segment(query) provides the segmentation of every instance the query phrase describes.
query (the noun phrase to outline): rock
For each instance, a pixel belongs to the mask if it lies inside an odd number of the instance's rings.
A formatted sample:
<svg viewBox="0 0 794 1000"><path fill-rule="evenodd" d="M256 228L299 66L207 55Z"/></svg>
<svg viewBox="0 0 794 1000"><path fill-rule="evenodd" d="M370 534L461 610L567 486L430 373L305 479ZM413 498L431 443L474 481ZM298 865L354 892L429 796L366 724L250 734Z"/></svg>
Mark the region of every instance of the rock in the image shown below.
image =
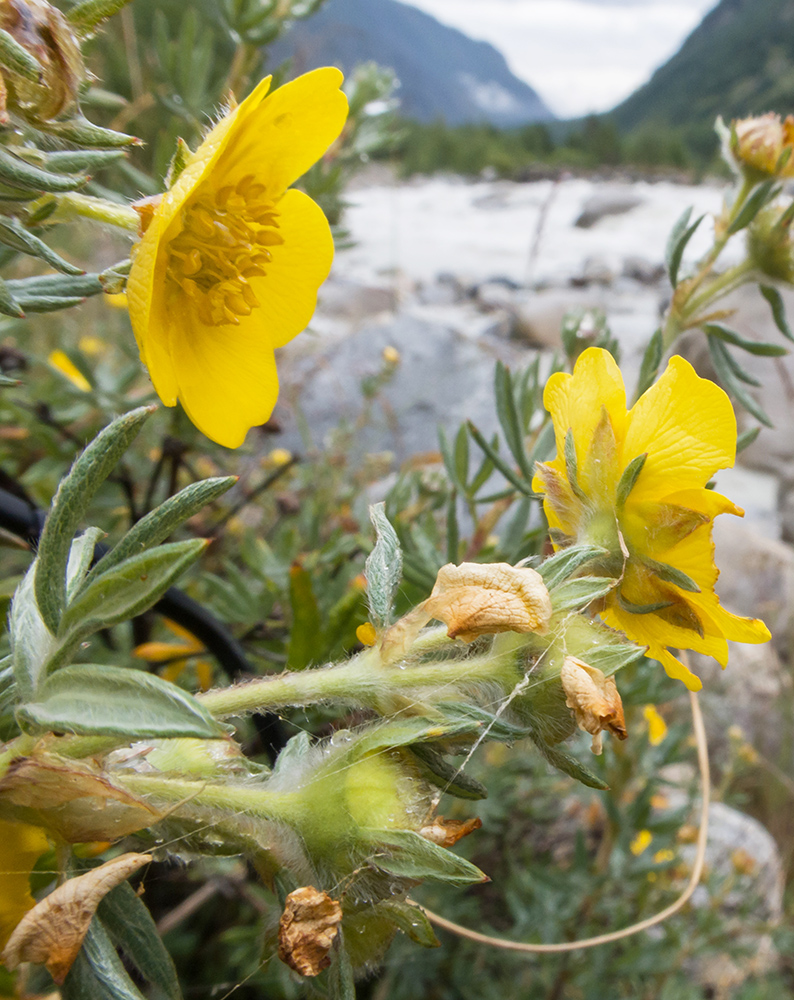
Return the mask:
<svg viewBox="0 0 794 1000"><path fill-rule="evenodd" d="M581 271L570 278L570 282L573 287L588 287L594 284L606 286L611 285L615 278L615 274L607 261L601 257L593 256L585 259Z"/></svg>
<svg viewBox="0 0 794 1000"><path fill-rule="evenodd" d="M441 306L453 305L465 301L467 297L467 290L458 277L450 273L442 272L437 275L434 282L420 284L417 290L417 299L422 305Z"/></svg>
<svg viewBox="0 0 794 1000"><path fill-rule="evenodd" d="M644 200L629 186L605 185L602 189L598 190L585 201L580 214L573 225L579 228L590 228L605 217L624 214L641 204Z"/></svg>
<svg viewBox="0 0 794 1000"><path fill-rule="evenodd" d="M636 255L631 255L623 259L622 276L638 282L644 285L655 285L665 277L666 272L663 264L659 263L655 264L643 257Z"/></svg>
<svg viewBox="0 0 794 1000"><path fill-rule="evenodd" d="M605 300L603 291L600 287L583 289L546 289L542 291L526 293L515 301L512 311L514 327L514 336L535 347L552 350L561 348L560 330L565 315L578 310L597 309L602 307Z"/></svg>
<svg viewBox="0 0 794 1000"><path fill-rule="evenodd" d="M514 311L518 299L516 286L504 282L492 280L481 284L476 288L475 299L478 306L485 311L491 311L497 309L503 309Z"/></svg>
<svg viewBox="0 0 794 1000"><path fill-rule="evenodd" d="M438 450L437 428L440 423L453 432L468 417L487 435L497 428L493 391L493 365L498 358L517 367L529 362L533 355L502 335L506 318L500 314L483 315L471 310L450 309L448 322L443 323L406 312L386 321L367 323L358 330L332 342L299 338L278 354L283 386L277 416L284 430L278 445L294 450L303 449L296 416L299 411L318 444L341 423L356 428L355 455L392 450L401 460L415 453ZM362 383L383 371L382 351L387 346L397 349L401 360L379 388L375 399L369 402L365 421Z"/></svg>
<svg viewBox="0 0 794 1000"><path fill-rule="evenodd" d="M320 289L318 300L318 311L321 315L345 319L355 324L381 313L394 311L395 305L395 295L393 289L362 284L338 278L327 281Z"/></svg>

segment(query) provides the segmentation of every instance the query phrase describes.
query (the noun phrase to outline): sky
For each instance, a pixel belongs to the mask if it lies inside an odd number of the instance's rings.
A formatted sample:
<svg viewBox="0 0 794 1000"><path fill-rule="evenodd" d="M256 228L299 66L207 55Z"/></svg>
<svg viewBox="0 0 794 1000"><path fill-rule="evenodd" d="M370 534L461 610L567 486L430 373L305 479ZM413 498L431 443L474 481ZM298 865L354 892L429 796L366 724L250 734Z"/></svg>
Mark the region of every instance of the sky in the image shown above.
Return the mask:
<svg viewBox="0 0 794 1000"><path fill-rule="evenodd" d="M473 37L490 42L503 53L515 75L529 83L555 114L563 118L611 109L648 79L657 67L669 58L718 0L404 0Z"/></svg>

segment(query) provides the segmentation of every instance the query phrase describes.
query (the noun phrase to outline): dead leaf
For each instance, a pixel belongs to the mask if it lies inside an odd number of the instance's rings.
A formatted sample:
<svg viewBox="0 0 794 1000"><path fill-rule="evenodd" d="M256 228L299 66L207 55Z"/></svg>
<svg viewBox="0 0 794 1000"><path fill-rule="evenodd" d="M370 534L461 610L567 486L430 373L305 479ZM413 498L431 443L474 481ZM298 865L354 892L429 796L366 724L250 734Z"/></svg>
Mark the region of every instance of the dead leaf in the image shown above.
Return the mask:
<svg viewBox="0 0 794 1000"><path fill-rule="evenodd" d="M12 972L23 962L44 964L55 982L62 984L78 953L97 907L105 895L145 864L152 861L151 855L127 853L69 881L58 887L24 916L12 934L0 957L3 964Z"/></svg>
<svg viewBox="0 0 794 1000"><path fill-rule="evenodd" d="M482 827L482 820L477 817L463 821L451 820L445 820L443 816L433 817L431 824L422 828L419 832L422 837L439 846L450 847L472 832Z"/></svg>
<svg viewBox="0 0 794 1000"><path fill-rule="evenodd" d="M448 564L440 569L431 595L424 605L429 614L447 625L449 637L469 642L483 634L493 634L506 631L543 633L547 631L552 612L550 597L540 574L528 567L517 568L505 563L478 564L474 563L463 563L459 565Z"/></svg>
<svg viewBox="0 0 794 1000"><path fill-rule="evenodd" d="M302 975L311 977L316 976L331 963L329 952L338 933L342 917L341 904L326 893L307 885L292 892L287 897L284 911L280 919L278 952L279 958L291 968Z"/></svg>
<svg viewBox="0 0 794 1000"><path fill-rule="evenodd" d="M52 754L42 753L14 761L0 782L0 804L18 808L20 818L27 821L40 820L38 824L57 833L69 843L117 839L155 823L163 813L110 782L98 766L88 762L67 761Z"/></svg>
<svg viewBox="0 0 794 1000"><path fill-rule="evenodd" d="M572 656L567 656L564 661L560 676L566 696L566 705L573 710L578 726L593 736L591 748L594 755L602 752L602 731L607 730L622 740L628 737L621 698L613 678L604 676L603 672Z"/></svg>

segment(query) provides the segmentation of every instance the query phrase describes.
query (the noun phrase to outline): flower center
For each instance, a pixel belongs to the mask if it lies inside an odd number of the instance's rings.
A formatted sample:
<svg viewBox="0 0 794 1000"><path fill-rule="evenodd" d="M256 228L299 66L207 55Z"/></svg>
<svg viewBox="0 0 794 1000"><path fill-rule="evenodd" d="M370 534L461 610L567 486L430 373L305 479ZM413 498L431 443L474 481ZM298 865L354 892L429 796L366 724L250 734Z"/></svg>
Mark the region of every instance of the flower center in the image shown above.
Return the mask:
<svg viewBox="0 0 794 1000"><path fill-rule="evenodd" d="M245 176L234 186L224 186L209 197L200 198L185 207L182 212L183 230L169 244L168 276L195 305L200 321L209 326L238 325L240 316L247 316L260 305L249 280L266 275L265 266L273 259L269 247L283 244L284 240L278 232L278 215L273 201L265 196L266 188L250 175Z"/></svg>

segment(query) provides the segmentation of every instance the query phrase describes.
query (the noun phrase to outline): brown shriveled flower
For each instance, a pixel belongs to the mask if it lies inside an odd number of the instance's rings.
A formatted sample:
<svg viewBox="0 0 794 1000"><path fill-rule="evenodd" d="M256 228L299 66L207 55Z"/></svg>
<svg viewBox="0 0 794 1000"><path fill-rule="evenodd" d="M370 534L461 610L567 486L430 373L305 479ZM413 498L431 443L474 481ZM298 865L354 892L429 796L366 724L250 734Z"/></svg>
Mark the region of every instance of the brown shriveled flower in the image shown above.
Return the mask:
<svg viewBox="0 0 794 1000"><path fill-rule="evenodd" d="M431 596L423 605L429 616L446 623L450 637L469 642L481 635L508 631L546 633L552 612L551 601L541 575L531 568L517 568L505 563L478 564L474 563L463 563L459 565L447 564L440 569Z"/></svg>
<svg viewBox="0 0 794 1000"><path fill-rule="evenodd" d="M96 909L105 895L152 859L150 855L129 853L112 860L80 876L70 879L55 889L24 916L12 934L0 956L0 961L12 972L23 962L44 964L56 983L62 984L80 949Z"/></svg>
<svg viewBox="0 0 794 1000"><path fill-rule="evenodd" d="M461 839L482 827L482 820L477 817L462 821L454 820L446 820L442 815L434 816L431 823L421 828L419 832L423 838L441 847L451 847Z"/></svg>
<svg viewBox="0 0 794 1000"><path fill-rule="evenodd" d="M782 122L779 115L771 113L760 116L732 122L735 139L732 144L732 151L741 164L763 174L784 177L794 177L794 117L789 115ZM787 151L787 158L780 159Z"/></svg>
<svg viewBox="0 0 794 1000"><path fill-rule="evenodd" d="M622 740L628 737L621 698L613 678L607 677L599 670L572 656L567 656L564 661L560 677L566 697L566 705L573 710L578 726L593 736L591 748L594 755L602 752L602 731L607 730Z"/></svg>
<svg viewBox="0 0 794 1000"><path fill-rule="evenodd" d="M333 899L329 895L310 886L306 886L293 891L286 897L285 908L279 922L278 949L279 958L293 970L305 976L312 977L316 976L331 963L329 952L337 936L342 918L342 908L339 902Z"/></svg>

